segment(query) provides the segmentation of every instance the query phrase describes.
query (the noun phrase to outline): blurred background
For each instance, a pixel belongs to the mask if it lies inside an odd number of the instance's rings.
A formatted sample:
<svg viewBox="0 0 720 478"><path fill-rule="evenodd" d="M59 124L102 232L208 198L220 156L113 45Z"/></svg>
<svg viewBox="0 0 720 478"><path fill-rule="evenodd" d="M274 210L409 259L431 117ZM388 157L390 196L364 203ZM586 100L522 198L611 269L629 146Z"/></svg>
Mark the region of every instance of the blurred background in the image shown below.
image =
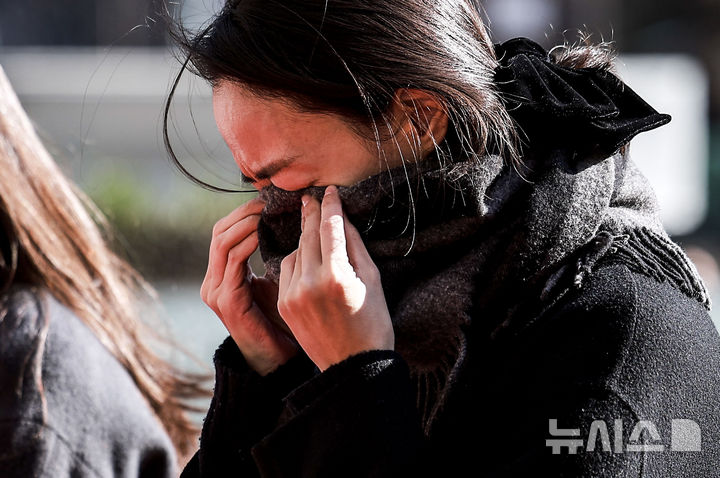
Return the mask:
<svg viewBox="0 0 720 478"><path fill-rule="evenodd" d="M69 3L50 0L0 0L0 61L42 137L66 173L94 199L116 227L120 251L158 288L172 335L199 357L201 366L210 368L213 351L226 334L220 322L199 299L199 288L205 271L212 224L251 196L208 192L190 183L170 164L161 139L164 102L179 66L159 13L162 7L154 0L75 0ZM518 36L528 36L548 48L566 41L577 41L579 29L592 33L594 41L612 41L619 52L619 69L625 81L661 112L672 114L672 124L636 138L631 155L652 182L659 198L664 226L693 259L711 292L714 301L720 303L720 272L716 263L720 253L720 72L720 0L484 0L483 4L495 42ZM172 105L170 135L179 158L194 174L220 187L239 188L239 173L215 128L207 85L185 74ZM185 0L180 3L185 24L201 26L222 4L214 0ZM715 323L720 326L720 316L713 310ZM183 366L198 367L189 361Z"/></svg>

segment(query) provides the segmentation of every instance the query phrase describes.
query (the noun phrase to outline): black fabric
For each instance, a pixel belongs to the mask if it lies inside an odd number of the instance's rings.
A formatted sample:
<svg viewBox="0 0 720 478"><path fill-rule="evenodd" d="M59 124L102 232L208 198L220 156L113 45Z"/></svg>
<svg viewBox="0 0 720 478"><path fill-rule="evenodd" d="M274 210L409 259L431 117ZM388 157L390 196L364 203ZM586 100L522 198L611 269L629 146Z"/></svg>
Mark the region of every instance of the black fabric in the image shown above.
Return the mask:
<svg viewBox="0 0 720 478"><path fill-rule="evenodd" d="M467 351L466 327L477 318L467 313L473 300L486 306L483 324L493 336L532 315L531 308L553 298L549 292L538 293L550 277L559 282L576 252L592 245L596 237L619 238L639 229L667 259L677 275L687 278L687 292L710 304L704 286L690 264L662 228L653 191L627 155L615 151L619 142L668 121L620 82L593 70L568 70L554 64L538 46L522 38L499 46L503 56L498 75L510 71L516 78L497 84L507 98L515 91L528 94L511 112L525 132L535 132L524 160L528 170L524 177L501 156L472 157L441 165L432 157L415 164L399 166L338 190L348 219L357 227L380 274L395 333L395 348L409 365L425 430L428 434L447 394L451 376L463 365ZM287 192L271 185L259 191L265 205L257 232L268 279L278 281L281 260L297 248L300 232L300 204L303 193L322 198L322 186ZM574 125L573 139L563 143L567 132L552 135L547 128L564 120ZM611 120L598 127L599 111ZM598 146L591 151L580 148L578 144ZM537 66L532 69L524 68L525 60ZM582 281L582 271L572 281ZM604 97L613 104L599 104Z"/></svg>
<svg viewBox="0 0 720 478"><path fill-rule="evenodd" d="M393 351L372 351L354 356L328 369L319 376L289 394L285 400L285 407L277 428L253 448L253 456L258 464L260 476L338 476L338 472L345 476L403 476L413 469L419 457L427 452L415 403L415 392L406 363ZM305 437L301 447L295 444L299 435ZM278 450L283 450L283 459L278 459ZM331 447L326 446L328 438L334 441ZM375 457L362 464L363 457ZM337 407L337 400L345 402ZM353 430L349 434L342 430ZM363 444L359 447L358 437Z"/></svg>
<svg viewBox="0 0 720 478"><path fill-rule="evenodd" d="M186 469L184 476L252 476L275 477L320 476L468 476L509 477L542 476L573 477L623 476L646 477L716 477L720 450L716 437L720 432L720 338L705 308L670 284L631 270L624 256L612 254L596 264L580 289L572 289L522 330L496 341L471 333L471 353L431 437L423 435L409 389L409 371L401 356L391 351L372 351L352 357L297 388L297 378L286 377L287 395L277 416L267 417L264 436L243 460L222 459L223 473L207 474ZM653 422L661 436L661 444L670 449L672 419L691 419L699 425L703 438L701 452L627 452L627 444L658 444L645 433L639 441L630 441L631 432L641 419ZM202 442L198 457L215 456L212 444L248 436L242 422L262 411L232 400L224 405L242 418L224 423L212 442ZM589 428L595 419L606 422L614 449L616 420L623 420L622 453L587 451ZM559 428L579 429L583 445L577 454L553 454L548 444L550 418L558 419ZM214 428L220 402L216 402L204 426ZM242 364L215 361L219 371ZM595 447L603 449L600 438Z"/></svg>
<svg viewBox="0 0 720 478"><path fill-rule="evenodd" d="M576 69L556 64L539 44L525 38L515 38L495 46L500 66L496 71L495 82L507 104L507 108L527 136L533 151L560 150L583 157L593 156L608 157L639 133L664 125L670 121L670 115L659 113L652 108L629 87L610 72L592 68Z"/></svg>
<svg viewBox="0 0 720 478"><path fill-rule="evenodd" d="M666 439L672 418L696 419L707 438L719 433L720 339L709 318L710 298L694 266L662 228L653 190L628 156L617 150L636 134L669 121L612 76L604 72L559 68L537 45L520 38L497 47L502 58L496 81L519 127L528 135L525 160L533 173L529 182L497 155L440 166L430 160L412 168L392 170L338 191L349 218L360 230L366 246L381 273L396 336L396 351L373 351L353 356L318 375L288 373L282 387L287 393L265 398L263 408L242 398L263 392L265 379L233 382L226 375L231 363L216 359L219 384L203 432L196 468L187 467L187 476L212 476L202 470L202 463L217 459L225 473L245 472L249 476L598 476L714 476L709 463L720 458L717 440L710 439L697 454L603 453L553 455L547 445L549 420L557 417L561 428L581 428L585 438L592 420L627 421L624 444L638 419L654 420ZM270 187L260 191L267 203L259 227L260 246L270 279L278 278L280 260L298 246L300 195L323 193L321 188L290 192ZM254 443L238 460L218 443ZM265 417L249 426L247 417Z"/></svg>
<svg viewBox="0 0 720 478"><path fill-rule="evenodd" d="M10 230L7 226L4 215L0 214L0 293L4 293L9 288L13 281L18 261L18 255L17 244L9 238L6 231Z"/></svg>
<svg viewBox="0 0 720 478"><path fill-rule="evenodd" d="M186 467L183 476L187 475L193 467L203 476L221 477L226 476L237 476L238 471L252 472L256 467L250 455L250 449L268 433L267 424L276 421L283 407L281 401L293 388L307 381L320 372L304 353L298 354L276 371L263 377L250 369L231 337L228 337L215 353L214 361L216 366L216 384L208 415L205 420L201 436L201 440L207 453L197 456Z"/></svg>

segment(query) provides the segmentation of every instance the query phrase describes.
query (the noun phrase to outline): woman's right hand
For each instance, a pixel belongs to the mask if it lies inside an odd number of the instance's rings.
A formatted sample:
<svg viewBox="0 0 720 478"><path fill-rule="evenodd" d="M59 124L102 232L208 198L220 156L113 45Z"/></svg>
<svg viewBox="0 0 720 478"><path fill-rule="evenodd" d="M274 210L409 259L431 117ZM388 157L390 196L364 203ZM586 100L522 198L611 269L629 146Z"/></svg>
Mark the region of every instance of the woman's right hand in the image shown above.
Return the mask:
<svg viewBox="0 0 720 478"><path fill-rule="evenodd" d="M219 317L233 338L249 365L261 375L265 375L287 361L298 352L299 348L277 311L277 285L267 279L255 277L248 263L248 259L258 246L257 229L264 203L256 198L244 204L216 223L214 227L210 246L208 268L201 289L201 298Z"/></svg>

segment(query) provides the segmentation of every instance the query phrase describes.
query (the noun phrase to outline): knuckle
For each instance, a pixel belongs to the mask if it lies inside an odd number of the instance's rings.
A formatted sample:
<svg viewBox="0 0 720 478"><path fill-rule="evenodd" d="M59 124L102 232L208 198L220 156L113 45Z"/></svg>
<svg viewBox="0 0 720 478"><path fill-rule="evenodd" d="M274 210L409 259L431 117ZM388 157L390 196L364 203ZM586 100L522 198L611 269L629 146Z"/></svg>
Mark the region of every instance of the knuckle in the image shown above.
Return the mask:
<svg viewBox="0 0 720 478"><path fill-rule="evenodd" d="M335 295L342 292L344 290L344 286L342 281L339 275L335 271L331 270L322 275L320 282L320 288L326 293Z"/></svg>
<svg viewBox="0 0 720 478"><path fill-rule="evenodd" d="M281 269L286 269L291 266L295 262L296 252L293 252L285 257L281 262Z"/></svg>
<svg viewBox="0 0 720 478"><path fill-rule="evenodd" d="M231 262L243 262L245 259L245 251L240 248L236 246L231 249L228 254L228 261Z"/></svg>
<svg viewBox="0 0 720 478"><path fill-rule="evenodd" d="M378 268L373 262L369 262L366 269L367 269L367 273L370 278L378 282L380 282L381 276L380 272Z"/></svg>
<svg viewBox="0 0 720 478"><path fill-rule="evenodd" d="M287 319L293 316L293 311L301 310L303 303L302 292L296 291L286 295L285 297L278 301L277 305L278 311L283 318Z"/></svg>
<svg viewBox="0 0 720 478"><path fill-rule="evenodd" d="M311 195L305 207L306 211L313 212L320 210L321 206L320 202L314 197Z"/></svg>
<svg viewBox="0 0 720 478"><path fill-rule="evenodd" d="M217 298L215 302L219 311L225 313L232 308L233 299L230 294L219 293Z"/></svg>
<svg viewBox="0 0 720 478"><path fill-rule="evenodd" d="M381 275L378 270L369 270L366 274L366 278L367 285L382 289L382 283L381 285L382 280Z"/></svg>
<svg viewBox="0 0 720 478"><path fill-rule="evenodd" d="M210 248L212 254L213 252L217 255L218 251L222 251L225 244L224 233L220 233L219 235L215 235L211 241L211 244Z"/></svg>
<svg viewBox="0 0 720 478"><path fill-rule="evenodd" d="M287 318L289 313L291 309L289 304L287 300L279 300L277 304L278 313L284 318Z"/></svg>
<svg viewBox="0 0 720 478"><path fill-rule="evenodd" d="M320 226L323 231L330 232L338 231L342 230L343 224L343 219L341 215L334 214L327 217L322 221Z"/></svg>
<svg viewBox="0 0 720 478"><path fill-rule="evenodd" d="M306 275L301 276L298 283L297 291L299 295L304 296L315 293L318 289L318 284L316 279L314 276L305 274Z"/></svg>
<svg viewBox="0 0 720 478"><path fill-rule="evenodd" d="M331 276L336 280L341 280L342 277L349 273L353 271L352 265L350 263L348 258L344 257L333 257L328 263L328 270L327 274Z"/></svg>
<svg viewBox="0 0 720 478"><path fill-rule="evenodd" d="M288 293L284 298L285 306L292 308L302 307L307 301L309 295L313 289L310 285L306 283L301 279L296 284Z"/></svg>
<svg viewBox="0 0 720 478"><path fill-rule="evenodd" d="M203 298L203 302L207 305L212 309L216 311L217 311L217 299L216 295L212 293L207 293Z"/></svg>

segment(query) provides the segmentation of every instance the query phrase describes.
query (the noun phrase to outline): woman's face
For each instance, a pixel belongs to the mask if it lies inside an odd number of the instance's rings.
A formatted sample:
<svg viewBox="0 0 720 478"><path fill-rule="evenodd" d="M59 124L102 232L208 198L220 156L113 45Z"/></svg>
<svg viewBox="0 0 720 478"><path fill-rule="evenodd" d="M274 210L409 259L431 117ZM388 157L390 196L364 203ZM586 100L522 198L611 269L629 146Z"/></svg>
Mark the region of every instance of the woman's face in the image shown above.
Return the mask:
<svg viewBox="0 0 720 478"><path fill-rule="evenodd" d="M399 166L406 151L400 152L392 142L383 148L386 158L381 159L376 144L359 137L345 121L336 115L300 112L280 99L260 99L236 83L222 81L213 89L213 105L215 119L219 129L243 175L258 189L271 184L279 188L291 191L313 186L349 186L391 167Z"/></svg>

